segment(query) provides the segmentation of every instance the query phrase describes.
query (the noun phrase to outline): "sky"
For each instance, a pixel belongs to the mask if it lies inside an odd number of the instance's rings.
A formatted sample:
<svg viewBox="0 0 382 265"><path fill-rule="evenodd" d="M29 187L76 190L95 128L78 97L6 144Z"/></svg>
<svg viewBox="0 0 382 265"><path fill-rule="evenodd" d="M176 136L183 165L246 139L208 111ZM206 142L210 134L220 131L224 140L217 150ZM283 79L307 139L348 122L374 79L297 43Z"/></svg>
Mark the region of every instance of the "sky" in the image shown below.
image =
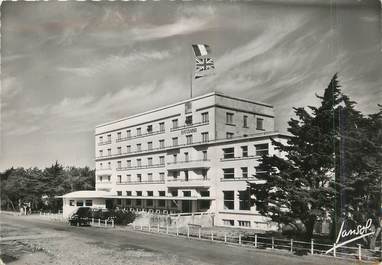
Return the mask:
<svg viewBox="0 0 382 265"><path fill-rule="evenodd" d="M357 103L357 109L366 114L378 112L377 104L382 102L381 6L379 1L347 0L279 0L259 1L220 1L186 2L160 1L138 2L3 2L1 8L1 41L0 172L10 167L46 167L57 161L65 166L88 166L94 169L94 131L96 125L189 98L190 80L194 62L191 45L195 43L210 44L215 62L216 74L193 81L194 96L216 91L229 95L269 103L275 107L276 130L286 131L288 121L293 115L293 107L319 104L315 94L321 94L336 72L344 93Z"/></svg>

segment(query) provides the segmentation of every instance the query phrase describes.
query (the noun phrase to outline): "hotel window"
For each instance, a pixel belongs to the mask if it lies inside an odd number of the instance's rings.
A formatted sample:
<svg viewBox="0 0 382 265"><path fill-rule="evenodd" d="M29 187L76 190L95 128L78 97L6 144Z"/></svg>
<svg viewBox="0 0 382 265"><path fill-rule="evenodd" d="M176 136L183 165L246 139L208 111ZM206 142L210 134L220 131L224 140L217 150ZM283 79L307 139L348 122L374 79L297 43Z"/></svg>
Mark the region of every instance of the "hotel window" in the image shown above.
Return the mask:
<svg viewBox="0 0 382 265"><path fill-rule="evenodd" d="M159 140L159 148L164 148L165 147L164 143L165 143L163 139L161 140Z"/></svg>
<svg viewBox="0 0 382 265"><path fill-rule="evenodd" d="M152 150L153 146L153 141L152 143L151 141L147 143L148 149L148 150Z"/></svg>
<svg viewBox="0 0 382 265"><path fill-rule="evenodd" d="M152 166L153 164L153 158L151 157L150 156L147 160L148 166Z"/></svg>
<svg viewBox="0 0 382 265"><path fill-rule="evenodd" d="M127 137L128 138L132 137L131 136L131 130L128 130L126 131Z"/></svg>
<svg viewBox="0 0 382 265"><path fill-rule="evenodd" d="M111 149L107 149L108 153L108 156L112 155L111 154Z"/></svg>
<svg viewBox="0 0 382 265"><path fill-rule="evenodd" d="M126 180L127 182L131 182L131 175L129 174L127 175L126 176Z"/></svg>
<svg viewBox="0 0 382 265"><path fill-rule="evenodd" d="M242 157L248 157L248 146L241 146L242 152Z"/></svg>
<svg viewBox="0 0 382 265"><path fill-rule="evenodd" d="M121 132L118 132L117 135L117 140L120 140L121 138Z"/></svg>
<svg viewBox="0 0 382 265"><path fill-rule="evenodd" d="M191 197L191 191L183 191L183 197Z"/></svg>
<svg viewBox="0 0 382 265"><path fill-rule="evenodd" d="M164 173L162 172L159 173L160 181L164 181L165 177Z"/></svg>
<svg viewBox="0 0 382 265"><path fill-rule="evenodd" d="M204 132L200 135L202 135L202 142L208 142L209 140L209 133L208 132Z"/></svg>
<svg viewBox="0 0 382 265"><path fill-rule="evenodd" d="M239 209L242 210L250 210L250 196L248 191L246 190L244 191L239 191Z"/></svg>
<svg viewBox="0 0 382 265"><path fill-rule="evenodd" d="M226 135L227 140L228 139L232 139L234 134L235 133L227 132Z"/></svg>
<svg viewBox="0 0 382 265"><path fill-rule="evenodd" d="M121 147L117 147L117 151L119 155L122 154L122 148Z"/></svg>
<svg viewBox="0 0 382 265"><path fill-rule="evenodd" d="M137 158L137 167L141 167L142 165L140 157L138 160Z"/></svg>
<svg viewBox="0 0 382 265"><path fill-rule="evenodd" d="M192 125L193 122L192 115L188 115L187 117L186 115L185 124L188 125Z"/></svg>
<svg viewBox="0 0 382 265"><path fill-rule="evenodd" d="M163 122L159 123L159 129L160 127L159 131L161 132L164 132L165 130L165 124L166 123Z"/></svg>
<svg viewBox="0 0 382 265"><path fill-rule="evenodd" d="M126 191L126 196L132 196L132 191Z"/></svg>
<svg viewBox="0 0 382 265"><path fill-rule="evenodd" d="M108 162L108 169L111 169L111 162Z"/></svg>
<svg viewBox="0 0 382 265"><path fill-rule="evenodd" d="M99 150L99 156L102 157L103 155L103 150Z"/></svg>
<svg viewBox="0 0 382 265"><path fill-rule="evenodd" d="M259 130L264 130L263 123L264 120L261 118L257 118L256 121L256 129Z"/></svg>
<svg viewBox="0 0 382 265"><path fill-rule="evenodd" d="M171 191L172 198L173 197L177 197L178 195L178 190L173 190L175 191Z"/></svg>
<svg viewBox="0 0 382 265"><path fill-rule="evenodd" d="M131 206L131 199L126 199L126 204L127 206ZM129 195L128 194L128 196L129 196Z"/></svg>
<svg viewBox="0 0 382 265"><path fill-rule="evenodd" d="M189 179L189 174L188 170L186 170L184 171L185 177L185 181L188 181Z"/></svg>
<svg viewBox="0 0 382 265"><path fill-rule="evenodd" d="M160 197L164 197L165 195L165 191L158 191Z"/></svg>
<svg viewBox="0 0 382 265"><path fill-rule="evenodd" d="M207 170L206 169L202 169L202 174L203 180L207 180Z"/></svg>
<svg viewBox="0 0 382 265"><path fill-rule="evenodd" d="M226 124L233 125L233 118L234 114L232 113L226 113Z"/></svg>
<svg viewBox="0 0 382 265"><path fill-rule="evenodd" d="M131 166L131 160L127 160L127 167L130 168Z"/></svg>
<svg viewBox="0 0 382 265"><path fill-rule="evenodd" d="M108 182L112 181L111 180L111 176L110 175L108 176L107 177Z"/></svg>
<svg viewBox="0 0 382 265"><path fill-rule="evenodd" d="M141 128L137 128L136 131L136 135L139 136L141 135Z"/></svg>
<svg viewBox="0 0 382 265"><path fill-rule="evenodd" d="M223 191L224 199L224 209L226 209L233 210L234 208L234 191Z"/></svg>
<svg viewBox="0 0 382 265"><path fill-rule="evenodd" d="M248 178L248 167L241 167L242 174L242 178Z"/></svg>
<svg viewBox="0 0 382 265"><path fill-rule="evenodd" d="M224 226L234 226L234 220L230 219L223 219L223 222Z"/></svg>
<svg viewBox="0 0 382 265"><path fill-rule="evenodd" d="M76 202L76 206L84 206L84 204L82 200Z"/></svg>
<svg viewBox="0 0 382 265"><path fill-rule="evenodd" d="M240 227L250 227L251 225L250 221L240 221L239 219L238 223Z"/></svg>
<svg viewBox="0 0 382 265"><path fill-rule="evenodd" d="M121 168L121 161L117 161L117 167L120 168Z"/></svg>
<svg viewBox="0 0 382 265"><path fill-rule="evenodd" d="M148 134L153 132L153 126L152 125L148 125L147 128L147 132Z"/></svg>
<svg viewBox="0 0 382 265"><path fill-rule="evenodd" d="M173 121L172 119L172 128L174 129L178 127L178 119L174 119Z"/></svg>
<svg viewBox="0 0 382 265"><path fill-rule="evenodd" d="M148 181L151 182L153 181L153 174L152 173L148 173Z"/></svg>
<svg viewBox="0 0 382 265"><path fill-rule="evenodd" d="M255 145L256 152L256 156L261 156L270 154L269 153L269 148L268 143L264 144L261 144Z"/></svg>
<svg viewBox="0 0 382 265"><path fill-rule="evenodd" d="M135 202L136 206L141 206L142 204L142 200L140 199L136 199Z"/></svg>
<svg viewBox="0 0 382 265"><path fill-rule="evenodd" d="M224 155L223 153L223 158L225 159L229 159L234 158L234 149L233 147L231 148L224 148L223 151Z"/></svg>
<svg viewBox="0 0 382 265"><path fill-rule="evenodd" d="M227 169L223 169L223 173L224 179L233 179L234 177L234 168L225 168Z"/></svg>
<svg viewBox="0 0 382 265"><path fill-rule="evenodd" d="M69 203L70 206L74 206L75 205L75 201L74 200L70 200Z"/></svg>
<svg viewBox="0 0 382 265"><path fill-rule="evenodd" d="M188 144L192 144L192 135L186 135L186 143Z"/></svg>
<svg viewBox="0 0 382 265"><path fill-rule="evenodd" d="M172 139L173 146L178 146L178 137L175 137L173 138Z"/></svg>
<svg viewBox="0 0 382 265"><path fill-rule="evenodd" d="M137 152L140 152L141 150L141 144L137 144L136 146Z"/></svg>
<svg viewBox="0 0 382 265"><path fill-rule="evenodd" d="M202 151L203 160L206 161L208 157L207 156L207 151L205 150Z"/></svg>
<svg viewBox="0 0 382 265"><path fill-rule="evenodd" d="M189 153L187 152L184 153L184 158L185 162L188 162L189 160Z"/></svg>
<svg viewBox="0 0 382 265"><path fill-rule="evenodd" d="M153 195L153 191L147 191L147 196L148 196L152 197Z"/></svg>
<svg viewBox="0 0 382 265"><path fill-rule="evenodd" d="M177 171L173 171L172 174L174 180L176 180L178 176L178 172Z"/></svg>
<svg viewBox="0 0 382 265"><path fill-rule="evenodd" d="M265 169L259 166L257 167L255 167L256 175L257 176L266 176L267 172Z"/></svg>
<svg viewBox="0 0 382 265"><path fill-rule="evenodd" d="M103 167L103 163L100 163L99 166L101 170Z"/></svg>
<svg viewBox="0 0 382 265"><path fill-rule="evenodd" d="M162 207L162 208L166 206L165 200L158 200L157 203L158 203L158 207Z"/></svg>
<svg viewBox="0 0 382 265"><path fill-rule="evenodd" d="M141 174L137 174L137 182L142 182L142 175ZM138 192L137 191L137 193L138 193Z"/></svg>
<svg viewBox="0 0 382 265"><path fill-rule="evenodd" d="M122 191L117 191L117 196L122 196Z"/></svg>
<svg viewBox="0 0 382 265"><path fill-rule="evenodd" d="M164 156L160 156L159 159L159 163L160 165L164 165L165 163L165 157Z"/></svg>
<svg viewBox="0 0 382 265"><path fill-rule="evenodd" d="M142 196L142 191L136 191L136 196Z"/></svg>
<svg viewBox="0 0 382 265"><path fill-rule="evenodd" d="M101 135L99 138L99 143L103 143L103 137Z"/></svg>
<svg viewBox="0 0 382 265"><path fill-rule="evenodd" d="M110 142L111 142L111 134L108 134L107 137L107 141Z"/></svg>
<svg viewBox="0 0 382 265"><path fill-rule="evenodd" d="M177 163L177 154L173 154L173 162L176 163Z"/></svg>
<svg viewBox="0 0 382 265"><path fill-rule="evenodd" d="M127 148L127 153L130 153L131 151L131 146L130 145L126 146Z"/></svg>
<svg viewBox="0 0 382 265"><path fill-rule="evenodd" d="M205 112L201 114L202 116L202 123L206 123L209 122L209 113L207 112Z"/></svg>
<svg viewBox="0 0 382 265"><path fill-rule="evenodd" d="M244 128L248 128L248 116L244 115L243 118L243 126Z"/></svg>
<svg viewBox="0 0 382 265"><path fill-rule="evenodd" d="M148 207L152 207L153 205L153 200L151 199L147 199L146 202L146 206Z"/></svg>

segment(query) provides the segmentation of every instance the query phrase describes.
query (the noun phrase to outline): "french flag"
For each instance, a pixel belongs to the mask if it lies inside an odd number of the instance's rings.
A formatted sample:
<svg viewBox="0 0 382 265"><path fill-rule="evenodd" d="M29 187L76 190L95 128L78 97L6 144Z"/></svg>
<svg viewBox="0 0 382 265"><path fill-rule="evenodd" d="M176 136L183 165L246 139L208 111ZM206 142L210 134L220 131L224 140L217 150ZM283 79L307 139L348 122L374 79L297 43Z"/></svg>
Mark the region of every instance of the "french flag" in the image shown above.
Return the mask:
<svg viewBox="0 0 382 265"><path fill-rule="evenodd" d="M203 44L192 44L192 47L194 51L196 57L205 56L209 54L210 54L210 49L209 45Z"/></svg>

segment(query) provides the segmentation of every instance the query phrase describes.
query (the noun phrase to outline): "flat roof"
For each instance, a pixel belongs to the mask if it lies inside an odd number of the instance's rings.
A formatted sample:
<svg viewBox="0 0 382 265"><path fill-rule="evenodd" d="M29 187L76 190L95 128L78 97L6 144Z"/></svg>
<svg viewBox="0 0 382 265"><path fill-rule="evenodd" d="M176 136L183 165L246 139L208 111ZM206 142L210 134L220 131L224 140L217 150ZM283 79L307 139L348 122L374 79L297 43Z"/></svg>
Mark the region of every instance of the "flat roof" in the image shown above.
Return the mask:
<svg viewBox="0 0 382 265"><path fill-rule="evenodd" d="M254 101L242 98L229 96L224 94L223 93L214 91L214 92L209 93L199 96L184 100L183 100L179 102L167 105L150 110L140 113L129 116L123 118L108 122L97 125L96 124L96 128L102 127L108 125L126 120L144 115L158 111L168 108L183 104L187 102L193 101L204 98L212 96L219 96L227 98L245 102L254 104L259 105L270 108L273 108L273 106L266 103Z"/></svg>

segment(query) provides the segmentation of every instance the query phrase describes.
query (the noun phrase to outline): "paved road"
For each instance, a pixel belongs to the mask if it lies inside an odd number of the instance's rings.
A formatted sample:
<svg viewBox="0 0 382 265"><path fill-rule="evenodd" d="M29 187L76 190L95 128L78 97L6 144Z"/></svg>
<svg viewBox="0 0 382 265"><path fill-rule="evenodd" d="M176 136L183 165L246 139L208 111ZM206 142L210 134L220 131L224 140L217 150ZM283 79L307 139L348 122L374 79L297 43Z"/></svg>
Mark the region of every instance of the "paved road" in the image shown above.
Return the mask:
<svg viewBox="0 0 382 265"><path fill-rule="evenodd" d="M67 236L76 235L91 240L101 241L104 248L115 248L121 250L134 248L174 255L178 256L180 260L193 260L208 264L240 264L267 265L290 264L336 264L340 265L345 264L357 264L352 262L323 257L312 257L306 256L300 257L282 253L249 249L224 245L225 244L205 241L189 240L185 238L178 238L165 235L152 234L135 231L117 231L113 229L103 229L92 227L71 227L67 224L31 217L4 215L0 215L2 223L16 224L34 228L42 229L49 233L59 231Z"/></svg>

